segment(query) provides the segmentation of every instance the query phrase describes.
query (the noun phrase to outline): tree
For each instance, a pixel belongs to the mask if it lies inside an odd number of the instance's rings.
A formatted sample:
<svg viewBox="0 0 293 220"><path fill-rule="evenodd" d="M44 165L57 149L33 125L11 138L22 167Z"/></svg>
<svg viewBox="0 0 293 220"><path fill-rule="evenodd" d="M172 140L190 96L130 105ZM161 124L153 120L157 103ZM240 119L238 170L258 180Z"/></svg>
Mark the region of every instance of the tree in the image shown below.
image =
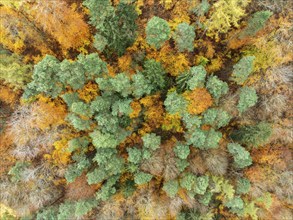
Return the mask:
<svg viewBox="0 0 293 220"><path fill-rule="evenodd" d="M16 10L10 6L4 6L0 8L0 35L2 36L0 40L1 44L6 48L12 51L17 54L21 54L28 50L34 50L34 55L30 52L28 55L28 59L38 58L38 56L48 54L54 55L50 43L52 43L51 39L48 39L47 36L38 29L29 19L26 15Z"/></svg>
<svg viewBox="0 0 293 220"><path fill-rule="evenodd" d="M230 79L231 80L235 82L239 85L243 85L244 83L252 72L253 72L253 64L255 57L253 56L245 56L238 61L238 63L233 66L233 71L231 76Z"/></svg>
<svg viewBox="0 0 293 220"><path fill-rule="evenodd" d="M135 174L134 178L134 182L139 185L148 183L152 178L153 176L150 174L142 172L139 172Z"/></svg>
<svg viewBox="0 0 293 220"><path fill-rule="evenodd" d="M162 63L157 62L153 59L149 60L147 60L144 64L144 69L142 72L143 75L147 78L149 82L152 86L153 87L152 92L153 92L164 89L166 85L166 79L167 79L165 70L164 69L161 64Z"/></svg>
<svg viewBox="0 0 293 220"><path fill-rule="evenodd" d="M166 41L170 38L170 35L171 31L167 21L164 20L164 19L154 16L148 22L146 28L146 42L157 49L159 49L163 44Z"/></svg>
<svg viewBox="0 0 293 220"><path fill-rule="evenodd" d="M272 128L270 124L265 122L260 122L259 124L253 125L243 126L236 130L231 134L231 138L235 141L240 142L238 143L244 144L250 147L258 147L266 143L267 141L270 137L272 133Z"/></svg>
<svg viewBox="0 0 293 220"><path fill-rule="evenodd" d="M190 131L195 128L199 128L201 126L202 122L201 118L200 117L196 115L192 115L187 113L185 113L182 118L183 121L187 129Z"/></svg>
<svg viewBox="0 0 293 220"><path fill-rule="evenodd" d="M183 94L184 98L188 101L187 112L192 115L198 115L204 112L210 107L212 106L213 102L212 96L211 95L206 88L197 88L191 91L185 91Z"/></svg>
<svg viewBox="0 0 293 220"><path fill-rule="evenodd" d="M99 1L87 0L82 3L90 9L90 19L91 23L95 26L98 32L95 36L95 42L94 44L98 50L102 51L107 48L106 53L110 55L114 52L121 56L123 55L127 47L131 46L134 42L136 35L137 26L135 22L138 16L133 5L121 3L120 2L115 9L108 0L104 1Z"/></svg>
<svg viewBox="0 0 293 220"><path fill-rule="evenodd" d="M62 84L59 83L58 74L60 72L60 68L59 66L60 62L54 57L49 55L47 55L43 60L36 65L35 64L33 75L33 81L27 85L27 87L24 94L24 98L28 98L37 94L42 93L43 93L54 98L56 98L61 92L64 88L63 88Z"/></svg>
<svg viewBox="0 0 293 220"><path fill-rule="evenodd" d="M244 207L244 203L242 199L239 197L234 197L234 198L228 201L225 205L227 207L234 213L240 215L241 215Z"/></svg>
<svg viewBox="0 0 293 220"><path fill-rule="evenodd" d="M168 91L167 97L164 102L164 104L166 108L167 112L168 112L171 114L182 114L185 110L187 106L187 101L180 95L175 91L170 91L169 93Z"/></svg>
<svg viewBox="0 0 293 220"><path fill-rule="evenodd" d="M246 178L240 178L239 180L238 178L236 192L238 194L247 194L250 190L251 185L249 180Z"/></svg>
<svg viewBox="0 0 293 220"><path fill-rule="evenodd" d="M194 174L190 173L185 173L183 177L182 178L181 180L180 178L180 186L185 189L189 191L191 191L193 189L196 182L196 176Z"/></svg>
<svg viewBox="0 0 293 220"><path fill-rule="evenodd" d="M234 159L234 163L236 167L237 168L241 169L251 165L252 164L252 160L248 151L244 150L246 149L241 146L242 145L237 144L233 144L229 143L227 147L230 154L231 153L233 155Z"/></svg>
<svg viewBox="0 0 293 220"><path fill-rule="evenodd" d="M189 146L185 144L181 143L177 143L174 149L174 152L178 158L182 159L186 159L188 156L190 152Z"/></svg>
<svg viewBox="0 0 293 220"><path fill-rule="evenodd" d="M237 107L240 113L244 113L247 109L255 105L258 99L258 97L254 88L250 87L244 87L240 89L240 92L239 99Z"/></svg>
<svg viewBox="0 0 293 220"><path fill-rule="evenodd" d="M218 79L218 77L216 76L212 76L208 78L207 82L206 87L216 101L217 102L221 96L226 95L229 89L229 88L227 83L222 81L223 80Z"/></svg>
<svg viewBox="0 0 293 220"><path fill-rule="evenodd" d="M207 176L199 176L201 177L197 177L196 179L194 191L197 194L204 195L206 191L209 184L209 177Z"/></svg>
<svg viewBox="0 0 293 220"><path fill-rule="evenodd" d="M208 109L205 113L204 111L203 118L203 124L211 125L212 126L218 129L220 128L228 125L231 119L231 116L225 111L219 109L211 108L212 109Z"/></svg>
<svg viewBox="0 0 293 220"><path fill-rule="evenodd" d="M206 131L199 129L194 129L185 134L185 139L186 139L188 144L193 145L193 146L202 150L213 149L218 147L218 144L220 140L222 137L222 133L213 129Z"/></svg>
<svg viewBox="0 0 293 220"><path fill-rule="evenodd" d="M89 43L90 33L88 25L84 21L82 16L72 8L68 6L65 2L61 0L57 2L41 0L37 0L32 2L34 3L26 6L28 9L27 13L33 17L35 23L45 31L53 36L61 46L64 51L74 47L76 49L81 47L84 45Z"/></svg>
<svg viewBox="0 0 293 220"><path fill-rule="evenodd" d="M22 63L20 57L15 54L11 55L7 53L1 51L0 56L0 65L1 73L0 78L2 81L3 79L5 84L8 84L12 86L16 89L23 89L26 84L31 80L31 75L32 69L31 65Z"/></svg>
<svg viewBox="0 0 293 220"><path fill-rule="evenodd" d="M271 16L273 13L270 11L259 11L255 13L249 18L247 27L242 30L239 35L240 40L241 39L249 36L250 37L255 36L265 25L267 21Z"/></svg>
<svg viewBox="0 0 293 220"><path fill-rule="evenodd" d="M19 161L10 169L11 170L7 173L12 176L12 181L15 182L22 180L23 176L23 171L28 167L29 167L30 164L27 162L21 162Z"/></svg>
<svg viewBox="0 0 293 220"><path fill-rule="evenodd" d="M97 206L99 202L94 198L90 199L87 199L79 201L76 202L75 207L75 216L79 217L83 216L89 212L95 207Z"/></svg>
<svg viewBox="0 0 293 220"><path fill-rule="evenodd" d="M144 95L150 95L154 88L150 81L143 73L139 72L132 77L133 82L133 86L134 88L133 90L133 94L136 98L140 98Z"/></svg>
<svg viewBox="0 0 293 220"><path fill-rule="evenodd" d="M164 182L163 189L167 194L168 196L172 198L175 197L175 196L177 193L179 189L179 185L178 180L169 180L171 181Z"/></svg>
<svg viewBox="0 0 293 220"><path fill-rule="evenodd" d="M68 85L70 86L75 90L81 89L85 84L86 80L86 77L84 68L77 62L71 62L67 60L63 60L60 64L60 70L57 75L60 81L63 85Z"/></svg>
<svg viewBox="0 0 293 220"><path fill-rule="evenodd" d="M184 73L180 75L176 78L176 86L179 92L182 92L187 89L192 90L196 89L197 88L203 88L205 87L206 75L207 73L204 67L200 65L198 66L191 67L189 71Z"/></svg>
<svg viewBox="0 0 293 220"><path fill-rule="evenodd" d="M202 16L206 14L209 10L211 6L208 1L209 0L202 0L200 4L192 10L194 14L195 13L198 16Z"/></svg>
<svg viewBox="0 0 293 220"><path fill-rule="evenodd" d="M91 139L92 137L92 142L95 147L98 148L117 148L115 147L119 144L119 140L116 139L115 135L114 135L107 133L103 133L97 130L91 133L90 134Z"/></svg>
<svg viewBox="0 0 293 220"><path fill-rule="evenodd" d="M127 4L120 3L116 8L114 16L107 16L104 21L103 27L97 26L97 29L100 35L105 38L108 47L110 51L112 50L120 56L124 54L126 48L132 45L136 37L136 32L137 26L135 22L138 16L135 10L134 6Z"/></svg>
<svg viewBox="0 0 293 220"><path fill-rule="evenodd" d="M84 156L86 155L82 155L75 158L74 158L76 162L72 164L69 165L65 173L65 178L68 183L70 183L74 182L77 177L81 176L84 171L89 168L91 164L90 160L89 160Z"/></svg>
<svg viewBox="0 0 293 220"><path fill-rule="evenodd" d="M41 93L43 93L54 98L55 98L64 90L66 86L71 86L75 90L79 89L84 86L86 82L94 79L94 78L99 76L103 73L107 72L106 63L99 58L98 54L94 53L89 55L79 55L78 60L74 62L70 62L66 59L61 62L52 56L48 55L41 61L35 66L32 78L34 79L27 86L25 92L23 96L26 99Z"/></svg>
<svg viewBox="0 0 293 220"><path fill-rule="evenodd" d="M83 102L75 102L71 105L70 109L72 112L77 114L81 116L90 117L92 116L92 113L90 109L89 105Z"/></svg>
<svg viewBox="0 0 293 220"><path fill-rule="evenodd" d="M186 50L189 52L193 51L194 46L193 44L195 37L195 29L194 27L189 25L186 23L180 23L177 27L173 37L176 43L179 52L182 52Z"/></svg>
<svg viewBox="0 0 293 220"><path fill-rule="evenodd" d="M83 119L79 116L73 113L69 113L66 118L66 120L70 122L76 130L81 131L89 130L91 125L91 121L89 120L85 120Z"/></svg>
<svg viewBox="0 0 293 220"><path fill-rule="evenodd" d="M251 0L244 1L240 0L220 0L213 4L211 17L206 21L204 25L206 26L207 30L207 35L210 36L215 37L217 40L218 38L219 33L227 33L230 29L232 27L239 27L238 23L241 18L245 16L245 7L249 4Z"/></svg>
<svg viewBox="0 0 293 220"><path fill-rule="evenodd" d="M140 163L140 162L142 158L142 151L140 149L134 148L127 148L128 156L128 160L129 162L137 164Z"/></svg>
<svg viewBox="0 0 293 220"><path fill-rule="evenodd" d="M157 134L151 133L147 134L146 133L143 137L142 135L143 144L144 148L145 148L149 149L153 151L159 148L161 143L161 137L156 135Z"/></svg>
<svg viewBox="0 0 293 220"><path fill-rule="evenodd" d="M132 93L132 86L130 80L131 79L127 76L128 75L124 73L120 73L115 76L115 77L110 79L111 84L113 87L114 91L118 92L119 93L124 97L126 98L128 96Z"/></svg>

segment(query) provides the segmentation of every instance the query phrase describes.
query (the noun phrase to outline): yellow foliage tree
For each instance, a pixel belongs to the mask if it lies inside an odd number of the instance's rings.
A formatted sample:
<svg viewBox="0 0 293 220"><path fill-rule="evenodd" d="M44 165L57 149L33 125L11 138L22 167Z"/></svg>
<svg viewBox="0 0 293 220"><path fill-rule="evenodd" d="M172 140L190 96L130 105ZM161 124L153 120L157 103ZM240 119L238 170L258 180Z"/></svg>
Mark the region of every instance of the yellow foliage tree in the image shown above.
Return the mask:
<svg viewBox="0 0 293 220"><path fill-rule="evenodd" d="M179 114L172 114L166 113L168 114L165 114L164 120L162 125L162 129L167 131L182 132L183 132L183 129L181 125L181 118Z"/></svg>
<svg viewBox="0 0 293 220"><path fill-rule="evenodd" d="M189 62L186 56L182 53L177 53L173 50L169 44L165 44L161 49L160 51L154 51L150 53L146 56L150 59L154 59L162 64L165 69L169 74L173 76L177 76L182 73L186 71L189 67Z"/></svg>
<svg viewBox="0 0 293 220"><path fill-rule="evenodd" d="M11 8L3 6L0 6L0 34L1 38L0 39L0 43L5 47L14 52L18 54L24 53L29 53L33 48L34 54L32 57L37 57L41 54L49 54L54 55L53 51L50 48L48 44L48 40L41 31L36 28L29 20L26 16Z"/></svg>
<svg viewBox="0 0 293 220"><path fill-rule="evenodd" d="M207 31L207 36L215 37L217 41L218 39L219 41L219 34L222 33L227 33L233 25L235 27L239 27L238 23L240 19L246 15L245 12L245 7L249 4L251 0L220 0L213 4L213 5L211 17L205 22L205 24Z"/></svg>
<svg viewBox="0 0 293 220"><path fill-rule="evenodd" d="M147 96L141 99L140 102L144 108L143 109L145 122L143 125L142 132L148 131L149 132L155 129L160 128L164 120L164 110L163 103L160 99L160 95L158 94L154 94L156 95L148 96Z"/></svg>
<svg viewBox="0 0 293 220"><path fill-rule="evenodd" d="M204 88L197 88L192 91L188 91L184 92L183 96L188 102L189 103L187 109L190 114L200 114L212 106L213 102L212 97L208 91Z"/></svg>
<svg viewBox="0 0 293 220"><path fill-rule="evenodd" d="M89 82L81 89L77 90L79 98L83 100L87 103L88 103L93 100L97 95L98 97L99 91L99 89L97 84L90 81L91 82Z"/></svg>
<svg viewBox="0 0 293 220"><path fill-rule="evenodd" d="M32 16L35 22L44 30L53 36L60 44L64 52L71 48L77 49L81 47L86 44L90 43L89 39L90 35L89 28L83 19L81 15L71 8L62 0L58 1L35 0L33 6L28 9L28 13Z"/></svg>

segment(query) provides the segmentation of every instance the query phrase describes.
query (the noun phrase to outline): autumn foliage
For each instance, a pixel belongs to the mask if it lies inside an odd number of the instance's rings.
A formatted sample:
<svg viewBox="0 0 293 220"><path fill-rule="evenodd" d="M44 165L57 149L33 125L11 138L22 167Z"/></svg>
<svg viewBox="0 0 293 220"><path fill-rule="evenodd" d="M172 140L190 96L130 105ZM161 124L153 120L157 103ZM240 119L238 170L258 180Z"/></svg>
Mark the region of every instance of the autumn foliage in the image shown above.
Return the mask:
<svg viewBox="0 0 293 220"><path fill-rule="evenodd" d="M292 219L293 176L292 171L292 57L292 8L289 0L179 0L3 0L0 4L0 189L0 219L30 219L45 220L88 219L111 220L126 219L165 220L266 219L271 220Z"/></svg>

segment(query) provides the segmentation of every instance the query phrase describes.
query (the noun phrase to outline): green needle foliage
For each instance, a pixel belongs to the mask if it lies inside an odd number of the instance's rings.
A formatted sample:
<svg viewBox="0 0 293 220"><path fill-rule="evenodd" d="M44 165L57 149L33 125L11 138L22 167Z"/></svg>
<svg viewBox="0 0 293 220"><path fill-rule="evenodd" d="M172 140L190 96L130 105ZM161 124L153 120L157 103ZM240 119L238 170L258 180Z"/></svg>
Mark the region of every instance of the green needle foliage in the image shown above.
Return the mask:
<svg viewBox="0 0 293 220"><path fill-rule="evenodd" d="M265 25L267 21L271 16L273 13L270 11L259 11L255 13L254 13L250 19L248 20L248 24L246 28L242 30L239 36L240 39L246 37L251 37L256 35Z"/></svg>
<svg viewBox="0 0 293 220"><path fill-rule="evenodd" d="M231 138L236 141L242 144L244 144L250 147L258 147L266 143L267 141L270 137L272 133L272 128L270 124L268 123L262 122L255 125L243 126L239 128L241 129L236 130L231 134Z"/></svg>
<svg viewBox="0 0 293 220"><path fill-rule="evenodd" d="M119 56L123 55L127 47L131 46L135 42L137 26L135 22L138 16L133 5L121 3L114 8L111 4L109 0L99 1L87 0L82 3L90 10L90 19L91 23L95 26L98 32L95 36L95 41L94 45L98 50L102 51L106 48L106 54L111 54L115 53L119 55Z"/></svg>
<svg viewBox="0 0 293 220"><path fill-rule="evenodd" d="M246 149L241 146L242 145L236 144L228 144L227 148L228 148L229 153L231 153L233 155L234 159L234 163L236 167L241 169L246 167L252 164L252 160L248 151L244 150Z"/></svg>

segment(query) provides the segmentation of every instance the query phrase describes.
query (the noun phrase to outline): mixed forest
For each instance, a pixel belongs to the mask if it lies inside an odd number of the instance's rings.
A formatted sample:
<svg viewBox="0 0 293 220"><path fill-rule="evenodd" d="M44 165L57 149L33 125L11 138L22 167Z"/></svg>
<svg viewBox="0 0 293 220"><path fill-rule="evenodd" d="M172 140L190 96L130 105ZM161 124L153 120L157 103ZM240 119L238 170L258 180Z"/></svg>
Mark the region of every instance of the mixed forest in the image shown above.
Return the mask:
<svg viewBox="0 0 293 220"><path fill-rule="evenodd" d="M293 166L292 162L293 134L293 64L293 0L0 0L0 220L233 220L293 220Z"/></svg>

